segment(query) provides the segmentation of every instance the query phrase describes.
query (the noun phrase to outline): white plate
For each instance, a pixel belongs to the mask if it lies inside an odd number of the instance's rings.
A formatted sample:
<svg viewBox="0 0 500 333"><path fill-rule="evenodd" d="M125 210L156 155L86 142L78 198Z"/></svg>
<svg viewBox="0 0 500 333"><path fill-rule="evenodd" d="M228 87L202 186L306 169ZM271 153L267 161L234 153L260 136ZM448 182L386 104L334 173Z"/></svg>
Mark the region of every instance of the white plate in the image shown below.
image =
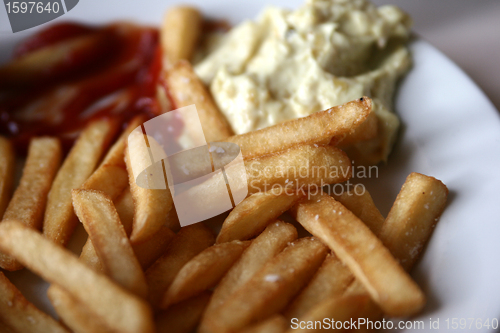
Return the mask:
<svg viewBox="0 0 500 333"><path fill-rule="evenodd" d="M417 39L410 43L414 61L414 67L402 83L396 97L396 109L404 125L399 141L387 164L380 168L379 178L370 180L367 185L383 215L387 213L407 175L414 171L430 175L442 180L450 190L449 203L433 235L423 258L412 274L428 296L428 303L423 313L415 319L425 321L425 331L429 331L429 318L440 319L440 328L432 332L446 331L446 319L459 318L478 318L482 320L498 318L500 314L500 266L498 262L500 251L500 202L497 196L500 188L500 121L498 112L478 87L454 64L436 49L424 41ZM175 2L166 0L133 1L113 0L82 0L73 10L58 20L76 20L94 23L103 23L115 20L129 19L150 24L158 24L165 9ZM302 1L279 1L253 0L242 3L228 0L206 1L188 1L197 5L208 15L215 18L227 18L234 24L246 18L252 18L268 3L293 8L300 5ZM34 285L32 273L24 271L8 274L27 296L46 311L53 311L45 299L45 285L40 280ZM27 32L10 36L0 36L1 50L0 59L5 59L14 40L33 33L33 28ZM462 331L494 331L486 329L479 330L474 327Z"/></svg>

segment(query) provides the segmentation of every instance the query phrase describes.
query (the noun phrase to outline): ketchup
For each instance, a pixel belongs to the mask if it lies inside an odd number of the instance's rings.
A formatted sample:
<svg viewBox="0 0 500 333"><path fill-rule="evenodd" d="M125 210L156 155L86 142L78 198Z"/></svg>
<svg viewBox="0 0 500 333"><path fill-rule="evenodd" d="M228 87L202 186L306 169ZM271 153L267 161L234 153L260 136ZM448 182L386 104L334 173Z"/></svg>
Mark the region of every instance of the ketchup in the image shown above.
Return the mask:
<svg viewBox="0 0 500 333"><path fill-rule="evenodd" d="M18 59L42 50L47 47L75 38L97 33L106 34L106 53L97 57L88 50L69 55L64 61L67 75L57 75L60 73L46 73L50 79L31 86L22 86L3 87L0 91L0 134L9 137L18 148L24 151L32 137L47 135L60 137L66 146L70 145L81 129L90 121L97 118L108 117L118 118L124 124L136 114L145 114L150 118L161 113L159 104L156 99L156 91L162 64L162 58L157 29L124 23L117 23L100 28L90 27L75 23L62 23L50 27L33 36L17 47L14 55ZM85 70L72 70L81 66L87 59Z"/></svg>
<svg viewBox="0 0 500 333"><path fill-rule="evenodd" d="M69 39L79 37L88 34L97 30L97 29L80 24L69 22L67 22L53 25L28 38L14 49L14 58L18 58L40 49Z"/></svg>

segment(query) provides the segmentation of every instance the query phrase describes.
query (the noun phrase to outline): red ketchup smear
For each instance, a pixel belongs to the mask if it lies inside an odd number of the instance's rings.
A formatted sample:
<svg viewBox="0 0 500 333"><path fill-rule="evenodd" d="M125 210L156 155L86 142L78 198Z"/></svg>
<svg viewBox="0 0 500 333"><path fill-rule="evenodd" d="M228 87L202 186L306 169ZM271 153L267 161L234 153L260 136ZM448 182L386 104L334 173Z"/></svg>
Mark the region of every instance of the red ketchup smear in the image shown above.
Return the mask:
<svg viewBox="0 0 500 333"><path fill-rule="evenodd" d="M69 147L83 127L90 121L99 118L113 117L126 124L134 115L145 114L149 119L162 112L156 97L156 91L162 66L162 57L157 29L121 23L109 25L102 28L89 27L74 23L63 23L48 28L27 40L16 49L16 57L21 57L64 41L92 33L101 32L109 36L108 55L92 60L93 67L86 66L85 71L70 71L69 76L62 77L31 87L9 87L0 92L0 134L9 137L18 148L24 152L32 137L47 135L60 137L65 147ZM86 51L79 54L73 54L64 60L66 66L81 66L82 58L95 56ZM184 124L178 123L179 128Z"/></svg>
<svg viewBox="0 0 500 333"><path fill-rule="evenodd" d="M14 53L14 58L18 58L37 50L56 44L63 41L85 35L95 31L96 29L94 28L70 22L66 22L55 25L53 25L28 38L15 48Z"/></svg>

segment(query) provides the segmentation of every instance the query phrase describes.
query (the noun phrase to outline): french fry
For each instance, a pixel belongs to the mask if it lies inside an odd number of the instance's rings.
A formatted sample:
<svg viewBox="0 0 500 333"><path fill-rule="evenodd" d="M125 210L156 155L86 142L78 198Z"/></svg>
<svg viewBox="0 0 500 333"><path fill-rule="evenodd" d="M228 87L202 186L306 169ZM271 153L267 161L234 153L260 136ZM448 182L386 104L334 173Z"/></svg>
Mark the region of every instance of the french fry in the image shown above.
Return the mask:
<svg viewBox="0 0 500 333"><path fill-rule="evenodd" d="M382 319L384 315L384 313L380 307L371 299L366 303L366 304L363 310L358 313L358 318L365 318L374 321ZM339 298L358 296L369 297L369 294L363 284L356 278L346 290L342 296L338 297ZM314 307L310 312L315 312Z"/></svg>
<svg viewBox="0 0 500 333"><path fill-rule="evenodd" d="M308 325L304 328L296 327L298 328L293 327L293 326L286 331L287 333L296 332L312 332L321 331L321 325L317 325L318 321L324 324L324 318L331 318L335 320L335 322L341 322L350 321L351 318L360 318L359 316L370 301L369 296L356 295L358 296L346 296L338 298L327 299L319 303L303 317L300 320L311 324L311 326ZM336 330L334 325L329 328L342 332L346 332L351 330L345 329ZM323 326L324 328L329 330L328 327Z"/></svg>
<svg viewBox="0 0 500 333"><path fill-rule="evenodd" d="M286 211L295 203L299 200L303 198L305 194L298 192L287 193L278 188L274 188L264 192L258 192L248 197L236 206L231 212L225 220L222 226L216 242L221 243L234 240L244 240L249 239L261 233L269 223L275 220Z"/></svg>
<svg viewBox="0 0 500 333"><path fill-rule="evenodd" d="M83 305L77 301L70 295L56 285L52 285L48 290L48 295L57 313L71 329L77 333L81 333L91 332L95 333L104 332L111 332L109 328ZM163 227L152 239L145 243L133 246L134 251L143 269L147 268L164 253L168 244L175 234L167 227ZM101 263L89 238L85 245L80 256L80 260L88 265L93 269L97 271L103 271ZM130 190L127 195L123 195L118 198L118 203L122 202L120 198L130 197ZM131 231L132 221L129 222L129 232Z"/></svg>
<svg viewBox="0 0 500 333"><path fill-rule="evenodd" d="M199 332L204 332L205 320L210 320L215 310L225 303L225 301L239 289L248 281L268 262L284 249L288 244L297 238L297 231L293 225L280 221L268 225L264 231L257 237L253 241L237 262L232 266L216 288L205 311L202 322L200 325Z"/></svg>
<svg viewBox="0 0 500 333"><path fill-rule="evenodd" d="M354 279L354 277L349 269L332 253L326 257L326 259L308 284L288 307L284 313L286 318L290 320L293 318L301 318L318 303L324 300L341 296L349 285Z"/></svg>
<svg viewBox="0 0 500 333"><path fill-rule="evenodd" d="M158 314L155 319L157 333L190 333L195 329L210 298L210 292L205 291L194 297L179 303L174 306L167 309Z"/></svg>
<svg viewBox="0 0 500 333"><path fill-rule="evenodd" d="M284 333L287 329L289 327L289 323L287 321L283 316L279 315L275 315L263 321L253 325L247 328L242 330L241 333Z"/></svg>
<svg viewBox="0 0 500 333"><path fill-rule="evenodd" d="M333 195L334 199L338 201L360 219L374 234L378 236L385 220L381 213L375 205L371 196L367 190L366 190L360 195L351 190L348 192L344 192L340 195Z"/></svg>
<svg viewBox="0 0 500 333"><path fill-rule="evenodd" d="M333 254L330 254L326 259L318 271L308 284L290 305L285 313L287 319L296 318L300 318L313 308L315 304L330 298L336 298L342 295L354 280L354 277L348 267ZM361 196L353 192L345 192L340 195L332 196L341 203L358 217L364 224L368 226L376 236L384 223L384 219L374 204L372 199L367 190Z"/></svg>
<svg viewBox="0 0 500 333"><path fill-rule="evenodd" d="M91 268L96 271L104 273L104 268L97 254L93 244L89 237L87 240L82 249L82 251L80 255L80 259L84 262Z"/></svg>
<svg viewBox="0 0 500 333"><path fill-rule="evenodd" d="M206 290L214 287L231 267L240 257L244 250L250 245L250 241L239 241L235 241L214 245L204 250L193 258L183 266L174 279L167 290L161 302L161 308L168 308L171 304L175 304L195 296Z"/></svg>
<svg viewBox="0 0 500 333"><path fill-rule="evenodd" d="M175 234L170 228L163 226L151 239L146 242L132 245L133 250L143 270L147 269L159 258L164 254ZM90 239L84 244L80 258L96 271L103 271L102 265Z"/></svg>
<svg viewBox="0 0 500 333"><path fill-rule="evenodd" d="M165 85L159 84L157 84L156 91L156 100L158 101L159 109L159 114L162 114L170 111L173 110L172 105L172 103L168 95L167 89L166 89Z"/></svg>
<svg viewBox="0 0 500 333"><path fill-rule="evenodd" d="M3 216L3 220L16 219L21 220L26 224L36 229L40 229L41 227L45 205L52 181L59 167L62 153L60 141L55 138L42 137L32 139L30 143L27 157L20 183L15 192Z"/></svg>
<svg viewBox="0 0 500 333"><path fill-rule="evenodd" d="M148 269L152 264L164 254L173 238L174 238L175 234L169 227L163 226L153 237L146 242L140 244L136 244L132 246L134 251L141 266L144 270Z"/></svg>
<svg viewBox="0 0 500 333"><path fill-rule="evenodd" d="M392 207L380 233L380 238L384 244L398 260L403 267L408 271L413 267L421 252L430 237L439 218L445 207L448 193L447 187L440 181L435 178L416 173L411 173L407 178Z"/></svg>
<svg viewBox="0 0 500 333"><path fill-rule="evenodd" d="M389 214L380 231L380 238L405 270L409 272L418 258L424 246L428 240L436 223L445 207L448 191L445 185L435 178L412 172L407 178ZM354 280L344 294L350 296L368 294L365 288L359 280ZM375 320L381 318L384 313L371 301L365 312L364 317Z"/></svg>
<svg viewBox="0 0 500 333"><path fill-rule="evenodd" d="M185 61L180 61L167 71L166 76L166 80L170 95L176 108L178 108L195 104L202 126L205 137L207 142L219 141L229 137L234 134L227 120L218 108L211 95L202 82L197 76L189 63Z"/></svg>
<svg viewBox="0 0 500 333"><path fill-rule="evenodd" d="M118 198L114 201L116 209L121 221L128 236L130 236L132 231L134 212L134 203L131 192L129 187L127 187Z"/></svg>
<svg viewBox="0 0 500 333"><path fill-rule="evenodd" d="M171 241L164 255L155 262L146 272L146 278L149 288L149 300L153 306L159 306L161 299L175 278L177 274L186 263L202 251L213 244L215 240L213 233L201 222L196 224L187 226L181 229L177 235Z"/></svg>
<svg viewBox="0 0 500 333"><path fill-rule="evenodd" d="M103 193L95 190L80 190L72 190L73 205L76 214L84 226L106 273L115 281L128 290L142 297L146 297L148 293L145 277L140 264L135 255L112 201Z"/></svg>
<svg viewBox="0 0 500 333"><path fill-rule="evenodd" d="M159 258L164 254L175 234L168 226L164 225L147 241L139 244L132 244L132 247L137 258L144 271L148 268ZM134 205L130 190L128 188L117 198L115 206L121 221L127 234L130 235L132 228L134 212ZM178 224L178 218L175 209L172 209L168 214L167 221L175 221L168 224L172 225Z"/></svg>
<svg viewBox="0 0 500 333"><path fill-rule="evenodd" d="M361 99L357 100L319 112L314 113L309 116L288 121L259 130L250 132L245 134L237 135L224 139L224 141L236 143L240 146L244 158L247 159L272 154L302 145L324 145L329 143L334 144L339 142L348 134L365 121L371 112L372 106L371 98L365 97Z"/></svg>
<svg viewBox="0 0 500 333"><path fill-rule="evenodd" d="M107 148L118 127L116 122L105 119L95 121L89 124L83 131L75 143L69 154L64 161L55 178L49 193L44 217L43 228L43 232L46 237L56 243L64 245L68 242L76 226L77 220L73 210L71 199L71 190L79 188L92 173L104 152Z"/></svg>
<svg viewBox="0 0 500 333"><path fill-rule="evenodd" d="M9 140L5 138L0 136L0 217L3 216L9 202L11 198L14 176L15 154L13 147Z"/></svg>
<svg viewBox="0 0 500 333"><path fill-rule="evenodd" d="M48 194L54 177L60 165L62 152L60 141L54 138L34 138L30 143L26 162L20 182L4 214L3 221L14 220L21 221L32 228L40 230L42 226L43 216ZM22 269L22 265L10 257L0 253L0 267L7 270L12 271Z"/></svg>
<svg viewBox="0 0 500 333"><path fill-rule="evenodd" d="M97 333L109 333L116 332L111 329L98 317L97 317L82 304L69 294L59 287L55 285L53 285L48 289L47 294L55 310L64 323L66 325L75 333L86 333L90 332Z"/></svg>
<svg viewBox="0 0 500 333"><path fill-rule="evenodd" d="M214 311L213 317L207 319L206 332L215 332L220 333L237 331L251 324L265 319L281 311L296 294L307 282L314 273L324 259L327 253L327 248L319 241L313 238L302 238L292 243L269 262L240 289L235 294L228 298L224 304Z"/></svg>
<svg viewBox="0 0 500 333"><path fill-rule="evenodd" d="M9 333L17 333L19 332L15 332L9 327L1 321L0 322L0 332Z"/></svg>
<svg viewBox="0 0 500 333"><path fill-rule="evenodd" d="M356 143L376 138L378 133L378 118L375 112L371 112L367 118L357 127L343 139L338 143L339 148L346 147Z"/></svg>
<svg viewBox="0 0 500 333"><path fill-rule="evenodd" d="M337 148L331 146L317 147L306 145L288 150L275 155L267 156L245 161L245 165L247 173L248 187L249 194L266 191L273 187L273 186L289 193L294 191L306 193L312 189L318 192L321 187L329 184L342 182L347 180L351 177L352 169L350 160L344 152Z"/></svg>
<svg viewBox="0 0 500 333"><path fill-rule="evenodd" d="M140 187L137 184L132 169L132 163L129 152L130 149L134 150L133 146L137 144L142 144L144 138L142 134L140 135L133 135L129 136L128 147L125 151L125 160L129 177L130 189L134 203L134 215L132 233L130 237L132 244L138 244L146 241L150 238L165 224L175 231L179 229L179 224L173 224L174 220L167 220L167 216L173 208L173 201L171 193L168 187L164 189L148 189ZM150 145L154 143L154 140L149 140Z"/></svg>
<svg viewBox="0 0 500 333"><path fill-rule="evenodd" d="M162 226L148 241L138 244L133 244L132 247L137 258L143 270L148 268L160 257L164 254L170 242L175 235L171 229L166 226ZM132 196L128 188L115 200L115 204L117 212L127 235L131 234L134 211ZM81 252L80 259L97 271L103 271L102 265L96 253L90 238L88 238ZM172 209L167 219L172 219L177 220L176 212Z"/></svg>
<svg viewBox="0 0 500 333"><path fill-rule="evenodd" d="M129 124L112 147L108 151L100 165L81 187L83 189L89 189L101 191L107 195L111 200L115 200L125 189L128 185L128 175L124 159L124 154L129 134L138 126L140 126L146 118L142 116L136 116Z"/></svg>
<svg viewBox="0 0 500 333"><path fill-rule="evenodd" d="M380 101L374 101L373 112L376 116L377 120L377 134L372 138L364 137L363 140L358 140L354 137L350 141L347 137L345 142L341 142L339 145L349 156L358 165L372 166L377 164L382 161L386 161L389 154L396 139L397 131L394 131L400 124L399 118L394 113L389 111L382 106ZM370 129L365 128L365 130L370 131Z"/></svg>
<svg viewBox="0 0 500 333"><path fill-rule="evenodd" d="M82 304L69 294L58 286L53 284L48 290L47 294L59 316L61 317L65 324L77 333L81 333L92 332L96 333L103 332L111 332L111 330L98 318ZM96 271L104 273L104 269L92 243L89 236L80 255L80 260ZM115 201L125 209L127 202L132 206L132 214L124 213L126 215L130 215L128 233L131 231L132 226L133 208L133 203L128 189Z"/></svg>
<svg viewBox="0 0 500 333"><path fill-rule="evenodd" d="M126 188L120 196L114 201L117 212L127 235L129 235L132 229L132 223L134 211L133 202L129 188ZM92 243L91 239L88 237L86 242L83 247L80 256L80 260L84 262L96 271L100 272L104 271L101 263Z"/></svg>
<svg viewBox="0 0 500 333"><path fill-rule="evenodd" d="M151 309L146 303L136 296L128 292L105 276L95 272L86 265L78 260L72 253L44 237L36 231L19 222L9 221L0 224L0 250L14 257L24 265L50 283L58 284L97 316L108 326L116 331L133 333L140 332L154 332L154 327Z"/></svg>
<svg viewBox="0 0 500 333"><path fill-rule="evenodd" d="M0 272L0 320L8 326L17 332L44 333L48 332L59 333L69 333L69 331L51 317L38 309L22 295L20 291L12 284L2 272Z"/></svg>
<svg viewBox="0 0 500 333"><path fill-rule="evenodd" d="M293 207L293 213L298 221L305 229L328 245L344 263L348 266L355 276L364 285L374 301L389 315L396 316L405 316L414 314L423 308L425 301L425 297L421 290L378 239L363 222L341 204L328 195L320 194Z"/></svg>
<svg viewBox="0 0 500 333"><path fill-rule="evenodd" d="M182 59L186 60L190 60L197 45L201 32L203 19L200 11L193 7L187 6L176 6L169 9L163 21L161 32L161 45L167 67Z"/></svg>
<svg viewBox="0 0 500 333"><path fill-rule="evenodd" d="M128 175L125 164L124 155L128 137L131 131L141 124L146 119L142 116L136 116L129 124L112 147L108 151L100 165L81 187L83 189L89 189L101 191L107 195L112 200L116 200L116 209L128 236L131 233L133 214L133 202L128 185ZM82 250L81 257L97 271L102 271L102 266L93 247L92 241L88 238Z"/></svg>

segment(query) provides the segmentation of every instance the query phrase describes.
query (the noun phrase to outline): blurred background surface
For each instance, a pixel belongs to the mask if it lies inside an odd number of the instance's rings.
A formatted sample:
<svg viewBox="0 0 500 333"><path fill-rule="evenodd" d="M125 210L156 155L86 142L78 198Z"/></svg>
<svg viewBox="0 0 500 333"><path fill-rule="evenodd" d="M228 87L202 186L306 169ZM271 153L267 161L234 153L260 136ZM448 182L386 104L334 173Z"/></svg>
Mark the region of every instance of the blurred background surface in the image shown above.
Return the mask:
<svg viewBox="0 0 500 333"><path fill-rule="evenodd" d="M442 51L468 73L473 80L481 87L491 100L498 110L500 110L500 1L495 0L373 0L377 4L394 4L405 10L412 16L414 23L414 31Z"/></svg>

